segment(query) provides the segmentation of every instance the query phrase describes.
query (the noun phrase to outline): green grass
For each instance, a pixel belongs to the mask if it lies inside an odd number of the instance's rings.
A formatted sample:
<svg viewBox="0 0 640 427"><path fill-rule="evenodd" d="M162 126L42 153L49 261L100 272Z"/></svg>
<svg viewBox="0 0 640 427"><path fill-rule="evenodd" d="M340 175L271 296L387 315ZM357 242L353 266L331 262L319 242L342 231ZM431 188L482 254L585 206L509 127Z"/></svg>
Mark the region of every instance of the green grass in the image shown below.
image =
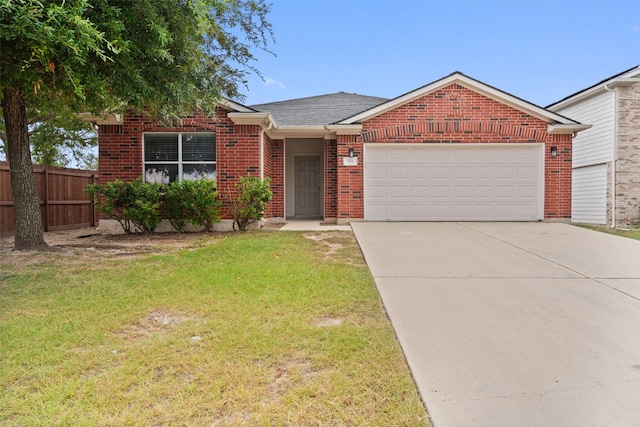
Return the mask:
<svg viewBox="0 0 640 427"><path fill-rule="evenodd" d="M633 239L640 240L640 228L634 228L626 230L610 228L611 227L598 226L580 225L582 227L610 234L616 235Z"/></svg>
<svg viewBox="0 0 640 427"><path fill-rule="evenodd" d="M114 426L118 425L163 426L419 426L429 422L370 275L351 233L252 232L205 239L193 248L123 259L99 252L87 258L86 253L41 254L35 258L23 255L7 255L0 266L0 426Z"/></svg>

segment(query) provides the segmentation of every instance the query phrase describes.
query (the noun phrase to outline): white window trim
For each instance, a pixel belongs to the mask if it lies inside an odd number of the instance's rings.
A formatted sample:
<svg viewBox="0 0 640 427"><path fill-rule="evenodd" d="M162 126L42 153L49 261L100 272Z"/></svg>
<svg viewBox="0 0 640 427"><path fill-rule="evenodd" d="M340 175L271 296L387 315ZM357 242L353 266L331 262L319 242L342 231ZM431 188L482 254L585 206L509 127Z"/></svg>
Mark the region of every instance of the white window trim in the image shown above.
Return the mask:
<svg viewBox="0 0 640 427"><path fill-rule="evenodd" d="M142 135L142 140L143 144L142 148L143 160L143 174L142 178L145 183L146 181L146 173L147 165L165 165L169 164L178 166L178 170L176 178L178 182L183 180L183 166L193 164L197 165L212 164L216 165L216 178L217 176L217 137L216 132L144 132ZM184 134L194 134L213 135L215 142L215 160L211 161L183 161L182 138ZM178 135L178 161L172 161L162 160L156 161L146 161L146 152L145 147L146 143L145 139L146 135Z"/></svg>

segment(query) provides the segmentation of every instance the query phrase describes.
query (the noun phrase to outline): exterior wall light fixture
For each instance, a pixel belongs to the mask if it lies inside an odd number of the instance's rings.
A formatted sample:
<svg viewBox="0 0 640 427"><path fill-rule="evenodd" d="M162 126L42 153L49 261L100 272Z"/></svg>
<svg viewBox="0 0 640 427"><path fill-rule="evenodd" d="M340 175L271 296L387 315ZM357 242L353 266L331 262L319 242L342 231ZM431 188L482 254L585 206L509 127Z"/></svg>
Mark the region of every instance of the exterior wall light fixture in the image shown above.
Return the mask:
<svg viewBox="0 0 640 427"><path fill-rule="evenodd" d="M349 157L354 157L354 151L353 147L349 147Z"/></svg>
<svg viewBox="0 0 640 427"><path fill-rule="evenodd" d="M552 146L551 148L550 146L550 153L552 157L557 157L558 155L558 151L556 146Z"/></svg>

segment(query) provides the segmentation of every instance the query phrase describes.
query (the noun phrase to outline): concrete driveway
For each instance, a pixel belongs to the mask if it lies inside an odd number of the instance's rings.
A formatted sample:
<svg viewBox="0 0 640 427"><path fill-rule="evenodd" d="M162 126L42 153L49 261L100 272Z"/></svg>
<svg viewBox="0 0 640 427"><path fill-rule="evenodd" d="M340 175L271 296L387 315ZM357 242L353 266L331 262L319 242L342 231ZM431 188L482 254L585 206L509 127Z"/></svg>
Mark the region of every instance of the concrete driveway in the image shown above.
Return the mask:
<svg viewBox="0 0 640 427"><path fill-rule="evenodd" d="M435 427L474 426L640 426L640 242L558 223L371 223L351 223Z"/></svg>

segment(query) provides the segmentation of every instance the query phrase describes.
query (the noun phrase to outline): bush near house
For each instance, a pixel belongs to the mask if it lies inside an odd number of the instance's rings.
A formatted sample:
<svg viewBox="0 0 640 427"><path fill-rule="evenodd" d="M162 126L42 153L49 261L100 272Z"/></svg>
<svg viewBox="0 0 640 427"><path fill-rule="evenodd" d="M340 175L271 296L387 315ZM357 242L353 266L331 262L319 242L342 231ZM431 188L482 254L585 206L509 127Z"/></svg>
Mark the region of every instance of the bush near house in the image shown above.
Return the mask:
<svg viewBox="0 0 640 427"><path fill-rule="evenodd" d="M117 180L103 184L91 184L86 187L85 192L94 202L97 211L117 221L127 234L138 232L151 233L161 221L160 209L161 203L160 186L156 184L143 183L140 179L129 182Z"/></svg>
<svg viewBox="0 0 640 427"><path fill-rule="evenodd" d="M180 182L174 182L164 188L164 212L166 217L178 232L184 231L186 224L189 222L196 225L203 226L205 232L211 231L214 224L220 221L220 210L222 203L217 200L216 181L209 179L200 179L196 180L184 180Z"/></svg>
<svg viewBox="0 0 640 427"><path fill-rule="evenodd" d="M235 231L237 225L239 231L245 231L247 226L259 220L263 217L267 202L270 201L273 196L269 186L270 182L269 177L263 180L258 177L248 175L240 178L236 186L238 193L237 198L231 201L230 213L234 221L233 227Z"/></svg>
<svg viewBox="0 0 640 427"><path fill-rule="evenodd" d="M220 221L220 213L221 203L217 201L216 181L209 179L201 179L190 181L174 182L168 185L164 185L145 183L139 179L129 182L117 180L103 184L92 184L86 187L85 192L93 200L97 210L108 217L119 222L126 234L139 233L152 233L163 217L169 220L178 233L183 231L188 223L203 226L205 231L211 231L213 224Z"/></svg>

